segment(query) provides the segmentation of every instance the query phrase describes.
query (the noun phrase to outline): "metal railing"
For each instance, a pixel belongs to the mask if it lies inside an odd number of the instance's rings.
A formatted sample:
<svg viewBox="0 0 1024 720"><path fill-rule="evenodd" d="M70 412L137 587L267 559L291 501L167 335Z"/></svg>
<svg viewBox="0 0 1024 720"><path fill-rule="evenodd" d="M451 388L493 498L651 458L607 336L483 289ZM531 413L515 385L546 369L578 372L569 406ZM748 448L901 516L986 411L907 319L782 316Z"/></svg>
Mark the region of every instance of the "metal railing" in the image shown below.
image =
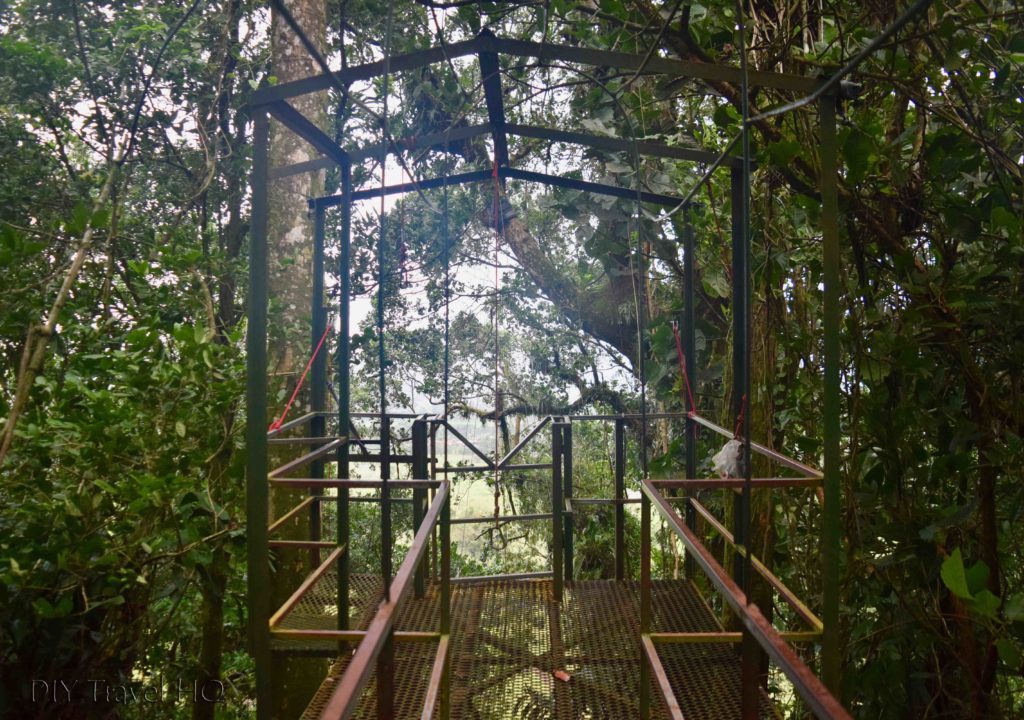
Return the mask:
<svg viewBox="0 0 1024 720"><path fill-rule="evenodd" d="M657 650L658 644L699 643L735 643L740 645L742 698L741 709L744 718L759 717L762 691L760 649L772 660L793 685L795 692L818 718L846 719L850 716L825 686L792 649L789 642L819 642L825 625L790 589L740 542L726 528L692 493L698 489L740 490L744 479L726 478L719 479L690 477L683 479L643 479L641 516L643 548L641 552L641 643L643 654L641 689L641 716L647 718L650 712L649 687L652 678L672 719L681 720L683 715ZM651 628L651 527L650 508L652 504L686 548L687 563L700 569L736 615L743 628L741 632L653 632ZM697 516L720 536L738 558L749 559L751 568L778 594L809 629L795 632L778 631L705 546L695 531ZM751 478L750 486L766 488L820 488L823 480L822 472L757 443L750 442L752 452L798 472L800 477ZM734 434L691 411L687 416L688 425L699 425L732 440ZM686 521L676 512L675 503L683 503L688 510ZM688 490L687 496L665 496L663 490ZM688 475L695 474L692 462L688 468Z"/></svg>

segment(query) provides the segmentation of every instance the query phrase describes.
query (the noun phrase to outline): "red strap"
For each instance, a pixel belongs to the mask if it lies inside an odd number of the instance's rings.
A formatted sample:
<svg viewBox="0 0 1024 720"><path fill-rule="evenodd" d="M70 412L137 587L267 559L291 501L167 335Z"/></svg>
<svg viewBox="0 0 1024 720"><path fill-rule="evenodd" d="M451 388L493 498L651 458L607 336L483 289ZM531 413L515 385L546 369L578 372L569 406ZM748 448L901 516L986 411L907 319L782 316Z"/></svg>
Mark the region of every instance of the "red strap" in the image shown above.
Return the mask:
<svg viewBox="0 0 1024 720"><path fill-rule="evenodd" d="M739 415L738 415L734 433L734 439L740 439L740 433L743 428L745 417L745 413L747 405L747 396L744 394L741 399L741 405Z"/></svg>
<svg viewBox="0 0 1024 720"><path fill-rule="evenodd" d="M684 380L689 404L689 412L696 412L696 407L686 368L685 355L683 350L677 322L673 321L671 324L675 340L678 358L681 374Z"/></svg>
<svg viewBox="0 0 1024 720"><path fill-rule="evenodd" d="M327 337L331 329L331 324L329 323L308 362L292 394L279 418L271 423L268 431L273 431L279 429L282 425L310 370L312 365L324 344Z"/></svg>

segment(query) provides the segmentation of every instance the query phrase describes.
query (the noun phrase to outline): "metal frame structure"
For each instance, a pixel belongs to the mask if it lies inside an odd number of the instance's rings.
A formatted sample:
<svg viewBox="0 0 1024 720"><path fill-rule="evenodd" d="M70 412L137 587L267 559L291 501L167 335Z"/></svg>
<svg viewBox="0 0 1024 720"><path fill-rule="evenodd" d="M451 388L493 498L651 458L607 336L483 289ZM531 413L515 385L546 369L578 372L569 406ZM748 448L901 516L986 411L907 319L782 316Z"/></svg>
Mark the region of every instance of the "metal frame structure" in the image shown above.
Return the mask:
<svg viewBox="0 0 1024 720"><path fill-rule="evenodd" d="M437 641L424 718L437 706L447 718L449 683L446 659L450 626L449 494L453 473L500 469L551 469L552 511L519 520L551 520L552 584L558 599L573 567L573 515L592 503L615 505L615 576L625 578L625 504L641 504L641 712L649 713L648 680L652 674L673 717L681 717L659 659L658 644L686 642L739 642L744 671L744 717L755 714L763 651L777 664L818 717L849 717L826 688L838 689L839 445L839 259L835 107L841 90L838 82L665 58L499 38L486 29L472 40L402 55L256 91L251 106L254 128L247 399L247 496L250 641L255 661L258 717L270 717L269 663L277 639L335 640L334 652L346 643L360 643L322 717L350 718L375 667L379 717L390 717L394 642ZM642 480L642 497L628 499L625 489L626 426L658 418L656 414L544 418L509 455L494 461L462 437L444 417L379 413L380 438L357 441L352 432L349 380L349 272L352 205L360 200L498 178L540 183L689 211L697 189L721 166L731 169L734 213L741 213L750 165L748 142L743 157L730 154L736 140L722 153L507 123L499 62L501 55L771 88L814 96L819 108L824 298L824 473L803 465L745 439L746 453L756 452L801 474L798 478L753 478L731 479L697 478L696 445L700 427L731 438L732 434L686 408L686 477L678 480ZM323 286L325 213L340 208L340 326L335 354L337 409L327 409L327 357L319 356L313 367L310 413L267 433L267 265L268 183L273 179L332 166L340 168L341 194L310 199L314 220L314 277L311 336L315 345L326 329ZM469 56L478 58L488 114L488 122L398 141L385 136L379 144L350 150L343 148L288 103L291 97ZM819 487L823 504L823 600L820 620L746 548L752 487ZM706 163L708 170L689 193L678 197L518 169L509 165L509 135L654 157ZM651 511L652 505L687 548L687 571L701 570L741 620L742 631L694 635L651 632ZM367 631L349 629L349 489L376 488L381 490L384 597ZM366 158L428 147L447 152L451 142L489 134L494 148L496 168L366 190L353 188L352 165ZM603 420L615 423L614 498L575 498L572 480L572 421ZM393 620L409 594L423 595L430 538L439 533L440 627L435 631L396 633ZM279 626L302 596L328 572L338 573L337 626L334 630L284 630ZM733 227L736 368L749 361L748 336L749 215L736 214ZM279 610L269 607L270 548L309 550L312 573ZM810 632L779 633L744 592L752 567L810 627ZM391 534L391 490L413 489L414 542L394 578L390 577ZM309 143L321 157L289 167L268 167L268 126L271 116ZM688 221L684 235L686 371L695 378L694 230ZM465 468L438 467L434 448L440 427L474 450L484 465ZM731 535L695 497L697 488L736 490L736 524ZM735 552L738 575L730 577L694 533L700 520L716 531ZM270 486L307 488L310 496L268 526ZM513 456L551 424L551 463L513 465ZM823 683L814 676L786 642L820 639ZM275 530L308 510L311 538L302 542L271 539ZM412 455L392 454L391 421L413 420ZM267 446L288 443L310 448L298 458L268 471ZM323 503L336 502L337 534L331 541L320 538ZM350 480L351 462L374 461L382 468L380 480ZM411 462L412 480L390 479L392 463ZM336 464L334 477L325 477L325 463ZM308 477L291 477L291 472L309 467ZM288 437L287 432L307 428L308 435ZM326 430L332 418L338 427L332 436ZM672 506L684 502L684 517Z"/></svg>

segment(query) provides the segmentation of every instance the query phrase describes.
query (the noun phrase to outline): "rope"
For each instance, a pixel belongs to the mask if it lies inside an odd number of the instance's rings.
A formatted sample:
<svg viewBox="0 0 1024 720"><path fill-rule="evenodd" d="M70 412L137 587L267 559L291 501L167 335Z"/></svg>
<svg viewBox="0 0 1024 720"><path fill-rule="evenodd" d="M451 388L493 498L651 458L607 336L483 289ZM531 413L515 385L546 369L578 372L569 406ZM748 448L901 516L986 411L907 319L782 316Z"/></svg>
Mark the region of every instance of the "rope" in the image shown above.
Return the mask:
<svg viewBox="0 0 1024 720"><path fill-rule="evenodd" d="M688 413L694 413L696 410L696 406L686 367L686 358L683 349L677 321L673 320L671 325L674 336L681 375L684 381L684 386L689 403L688 408Z"/></svg>
<svg viewBox="0 0 1024 720"><path fill-rule="evenodd" d="M749 424L743 423L748 402L747 395L751 390L751 277L752 273L750 248L751 242L750 208L751 204L751 169L749 86L745 19L743 3L739 0L736 5L741 71L741 111L743 123L742 136L742 194L741 219L743 236L744 278L733 278L734 283L744 282L743 307L734 310L743 313L743 327L746 335L740 387L743 391L734 437L739 440L739 430L745 431L742 438L743 448L744 484L742 490L742 521L744 529L743 543L749 548L744 555L743 591L749 603L752 602L750 591L752 568L750 547L752 540L752 492L751 441Z"/></svg>
<svg viewBox="0 0 1024 720"><path fill-rule="evenodd" d="M284 422L291 408L293 403L301 389L312 366L324 344L332 326L329 322L326 328L314 351L311 355L299 380L283 410L279 418L273 421L269 427L268 432L280 429Z"/></svg>

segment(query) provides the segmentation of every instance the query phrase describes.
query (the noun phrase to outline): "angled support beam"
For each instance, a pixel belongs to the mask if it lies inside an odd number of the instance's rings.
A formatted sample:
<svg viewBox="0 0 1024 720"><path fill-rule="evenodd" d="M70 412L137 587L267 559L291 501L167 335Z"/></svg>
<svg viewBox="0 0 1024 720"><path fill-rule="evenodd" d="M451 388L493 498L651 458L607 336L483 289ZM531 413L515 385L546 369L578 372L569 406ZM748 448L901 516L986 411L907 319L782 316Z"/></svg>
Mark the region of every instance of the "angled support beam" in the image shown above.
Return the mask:
<svg viewBox="0 0 1024 720"><path fill-rule="evenodd" d="M338 164L347 164L349 161L347 153L331 138L291 105L282 100L268 105L267 109L271 115L309 143L312 147Z"/></svg>
<svg viewBox="0 0 1024 720"><path fill-rule="evenodd" d="M520 180L626 199L635 199L637 192L632 189L512 168L503 168L499 170L500 177ZM385 195L400 194L441 187L447 183L449 186L474 182L483 182L492 180L493 174L491 170L478 170L454 175L447 177L425 179L416 182L387 186L382 190ZM681 202L679 197L643 191L641 195L642 201L673 208ZM381 187L351 192L351 201L378 199L382 192ZM342 196L324 196L310 201L313 207L333 207L342 203Z"/></svg>

